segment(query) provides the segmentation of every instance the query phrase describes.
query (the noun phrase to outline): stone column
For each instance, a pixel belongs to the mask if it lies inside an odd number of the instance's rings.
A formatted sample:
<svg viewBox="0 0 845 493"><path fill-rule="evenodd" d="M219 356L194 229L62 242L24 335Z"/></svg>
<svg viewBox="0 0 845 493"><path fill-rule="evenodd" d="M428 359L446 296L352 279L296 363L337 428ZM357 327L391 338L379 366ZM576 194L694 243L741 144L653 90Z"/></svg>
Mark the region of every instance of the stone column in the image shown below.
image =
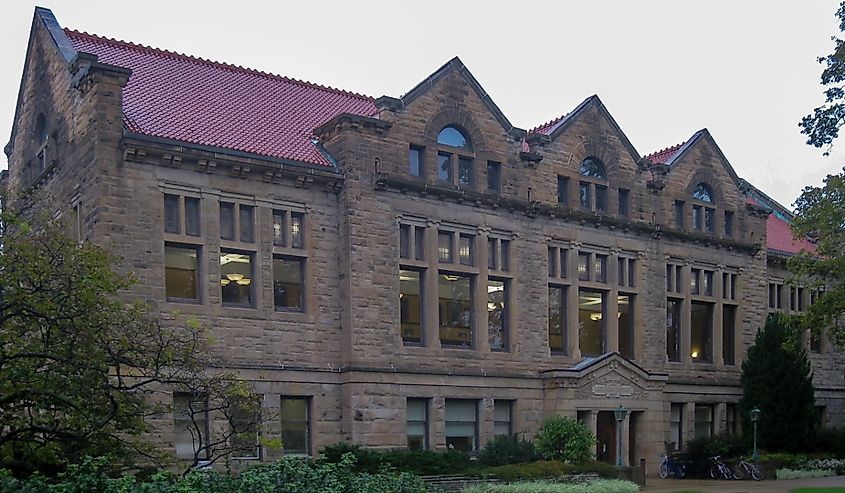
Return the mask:
<svg viewBox="0 0 845 493"><path fill-rule="evenodd" d="M423 303L424 327L424 340L427 347L440 349L439 326L439 308L438 269L438 231L439 221L428 221L426 231L426 260L428 267L425 272L423 289L424 293Z"/></svg>
<svg viewBox="0 0 845 493"><path fill-rule="evenodd" d="M622 445L621 449L618 453L622 454L622 466L630 466L629 460L630 434L630 424L632 411L628 409L628 412L620 427L621 428L620 432L622 435Z"/></svg>
<svg viewBox="0 0 845 493"><path fill-rule="evenodd" d="M567 322L567 340L568 338L567 350L574 360L581 360L581 355L579 337L578 308L578 289L571 285L567 290L566 310ZM567 273L569 277L577 276L577 257L580 244L574 243L571 248L567 251Z"/></svg>
<svg viewBox="0 0 845 493"><path fill-rule="evenodd" d="M684 403L682 419L681 448L684 449L687 442L695 437L695 403L691 402Z"/></svg>
<svg viewBox="0 0 845 493"><path fill-rule="evenodd" d="M487 308L488 294L487 288L488 282L488 260L490 253L488 250L488 242L489 228L479 227L475 242L475 261L479 271L477 278L477 285L475 288L475 306L476 314L474 336L475 337L474 346L478 351L483 353L490 352L488 314Z"/></svg>
<svg viewBox="0 0 845 493"><path fill-rule="evenodd" d="M726 403L721 402L714 405L714 414L713 418L714 422L714 434L723 434L726 432L727 422L726 407Z"/></svg>
<svg viewBox="0 0 845 493"><path fill-rule="evenodd" d="M588 413L588 425L589 429L595 438L597 435L597 420L598 410L589 410ZM598 457L597 456L597 439L593 441L591 448L591 453L594 458Z"/></svg>
<svg viewBox="0 0 845 493"><path fill-rule="evenodd" d="M619 352L618 307L618 279L625 274L620 272L618 267L619 249L614 249L608 257L608 283L610 290L607 294L607 302L603 320L606 339L606 343L605 352Z"/></svg>
<svg viewBox="0 0 845 493"><path fill-rule="evenodd" d="M683 297L681 312L680 349L680 360L682 363L691 364L691 309L690 292L691 266L689 262L685 261L682 268L681 285L681 293Z"/></svg>

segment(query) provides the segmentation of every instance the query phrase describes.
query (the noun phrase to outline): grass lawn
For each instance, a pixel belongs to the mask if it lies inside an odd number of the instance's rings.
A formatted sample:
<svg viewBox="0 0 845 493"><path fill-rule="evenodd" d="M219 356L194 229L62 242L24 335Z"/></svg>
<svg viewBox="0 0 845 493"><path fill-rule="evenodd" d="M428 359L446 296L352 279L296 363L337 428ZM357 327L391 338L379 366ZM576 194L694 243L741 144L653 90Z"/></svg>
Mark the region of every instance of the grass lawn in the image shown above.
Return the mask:
<svg viewBox="0 0 845 493"><path fill-rule="evenodd" d="M803 488L795 489L790 493L845 493L845 487L836 487L816 488L811 488Z"/></svg>

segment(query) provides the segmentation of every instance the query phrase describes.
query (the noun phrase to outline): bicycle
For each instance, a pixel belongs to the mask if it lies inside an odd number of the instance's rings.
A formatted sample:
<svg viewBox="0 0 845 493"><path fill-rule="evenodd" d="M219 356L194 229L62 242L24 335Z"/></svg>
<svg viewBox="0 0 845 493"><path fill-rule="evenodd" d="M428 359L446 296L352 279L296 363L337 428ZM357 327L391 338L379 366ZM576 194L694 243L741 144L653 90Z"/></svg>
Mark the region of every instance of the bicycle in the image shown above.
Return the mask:
<svg viewBox="0 0 845 493"><path fill-rule="evenodd" d="M756 463L751 463L741 458L740 461L733 467L733 475L734 479L741 480L750 475L752 479L758 481L763 479L764 475L763 469Z"/></svg>
<svg viewBox="0 0 845 493"><path fill-rule="evenodd" d="M663 454L662 459L663 459L659 470L659 478L664 479L671 477L678 479L682 479L686 473L686 468L684 464L668 454Z"/></svg>
<svg viewBox="0 0 845 493"><path fill-rule="evenodd" d="M716 479L721 476L725 479L733 479L733 473L722 460L720 456L714 456L709 458L709 461L712 463L709 469L709 474L712 479Z"/></svg>

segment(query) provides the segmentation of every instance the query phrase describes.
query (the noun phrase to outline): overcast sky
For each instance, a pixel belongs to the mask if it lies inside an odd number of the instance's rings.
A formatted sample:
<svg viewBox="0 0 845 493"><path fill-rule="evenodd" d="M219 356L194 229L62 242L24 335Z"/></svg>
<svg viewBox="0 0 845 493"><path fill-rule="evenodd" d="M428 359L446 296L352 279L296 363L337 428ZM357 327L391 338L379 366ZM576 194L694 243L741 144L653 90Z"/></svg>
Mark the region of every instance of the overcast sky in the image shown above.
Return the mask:
<svg viewBox="0 0 845 493"><path fill-rule="evenodd" d="M835 12L839 0L787 2L722 0L698 1L591 1L523 2L518 9L513 1L324 1L299 2L111 0L105 1L43 0L62 26L297 78L374 96L400 96L455 55L459 56L515 127L528 129L570 111L586 97L597 93L641 155L684 141L696 131L707 126L738 174L789 207L806 184L818 185L826 174L839 172L845 162L845 139L840 140L829 158L805 143L796 123L822 101L817 57L832 51L831 35L838 33ZM0 20L0 141L8 142L35 2L24 0L4 0Z"/></svg>

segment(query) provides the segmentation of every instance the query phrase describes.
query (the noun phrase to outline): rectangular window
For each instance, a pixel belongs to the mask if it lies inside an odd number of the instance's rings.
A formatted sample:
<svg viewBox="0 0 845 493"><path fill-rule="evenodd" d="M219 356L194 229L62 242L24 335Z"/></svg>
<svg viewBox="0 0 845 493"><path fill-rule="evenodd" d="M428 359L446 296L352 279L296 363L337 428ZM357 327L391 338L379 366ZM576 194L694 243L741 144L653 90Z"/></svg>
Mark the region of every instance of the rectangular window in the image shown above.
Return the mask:
<svg viewBox="0 0 845 493"><path fill-rule="evenodd" d="M291 240L290 244L291 248L303 248L304 244L304 213L298 212L293 212L290 214L291 226L290 236Z"/></svg>
<svg viewBox="0 0 845 493"><path fill-rule="evenodd" d="M805 288L801 287L797 287L797 309L802 312L805 308Z"/></svg>
<svg viewBox="0 0 845 493"><path fill-rule="evenodd" d="M470 266L474 265L474 236L465 234L459 234L459 259L461 264Z"/></svg>
<svg viewBox="0 0 845 493"><path fill-rule="evenodd" d="M477 401L473 400L453 399L445 399L445 426L446 442L447 448L460 451L469 452L477 450L478 446L478 422Z"/></svg>
<svg viewBox="0 0 845 493"><path fill-rule="evenodd" d="M286 212L279 210L273 210L273 244L279 246L286 246L287 244L285 239L286 227Z"/></svg>
<svg viewBox="0 0 845 493"><path fill-rule="evenodd" d="M695 404L695 439L703 438L707 438L713 435L713 427L714 423L713 416L713 406L707 405Z"/></svg>
<svg viewBox="0 0 845 493"><path fill-rule="evenodd" d="M675 201L674 212L675 210L675 225L677 229L684 229L685 227L684 215L685 203L682 201Z"/></svg>
<svg viewBox="0 0 845 493"><path fill-rule="evenodd" d="M425 450L429 448L428 431L429 427L428 420L428 399L422 398L408 398L406 406L407 432L407 445L410 450Z"/></svg>
<svg viewBox="0 0 845 493"><path fill-rule="evenodd" d="M569 194L568 191L569 182L569 178L564 176L558 175L557 178L557 200L559 204L568 205L569 200L568 199Z"/></svg>
<svg viewBox="0 0 845 493"><path fill-rule="evenodd" d="M727 402L726 406L726 431L725 429L727 435L735 435L738 433L737 420L737 409L736 404L728 403Z"/></svg>
<svg viewBox="0 0 845 493"><path fill-rule="evenodd" d="M281 397L281 404L280 412L281 420L281 435L284 453L289 455L294 454L302 454L306 455L310 454L310 432L311 428L310 417L310 399L301 397Z"/></svg>
<svg viewBox="0 0 845 493"><path fill-rule="evenodd" d="M498 252L497 243L498 245L497 239L493 238L488 238L488 249L487 253L488 259L488 270L495 270L497 265L497 258Z"/></svg>
<svg viewBox="0 0 845 493"><path fill-rule="evenodd" d="M703 220L702 207L698 205L693 205L692 210L692 225L695 230L703 230Z"/></svg>
<svg viewBox="0 0 845 493"><path fill-rule="evenodd" d="M627 283L628 287L636 287L636 261L633 259L627 259L627 272L628 274L627 279Z"/></svg>
<svg viewBox="0 0 845 493"><path fill-rule="evenodd" d="M399 274L400 286L400 318L401 332L404 344L409 345L417 345L422 344L422 279L419 271L407 270L400 270Z"/></svg>
<svg viewBox="0 0 845 493"><path fill-rule="evenodd" d="M723 343L723 360L725 365L735 365L735 347L736 325L736 317L737 307L732 305L723 305L722 335Z"/></svg>
<svg viewBox="0 0 845 493"><path fill-rule="evenodd" d="M184 201L185 211L185 234L192 236L200 236L201 225L200 199L193 197L185 197Z"/></svg>
<svg viewBox="0 0 845 493"><path fill-rule="evenodd" d="M558 257L558 248L554 247L548 247L548 254L547 259L548 273L549 277L558 277L557 261Z"/></svg>
<svg viewBox="0 0 845 493"><path fill-rule="evenodd" d="M501 163L490 161L488 161L487 170L488 190L498 193L501 192Z"/></svg>
<svg viewBox="0 0 845 493"><path fill-rule="evenodd" d="M703 281L703 292L705 295L712 296L713 294L713 282L714 274L712 271L708 271L704 270L706 271L702 271L703 275L702 279Z"/></svg>
<svg viewBox="0 0 845 493"><path fill-rule="evenodd" d="M715 209L704 207L704 214L705 230L709 233L714 234L716 230L715 221Z"/></svg>
<svg viewBox="0 0 845 493"><path fill-rule="evenodd" d="M409 258L410 254L410 238L412 226L405 224L400 224L399 235L400 254L400 258Z"/></svg>
<svg viewBox="0 0 845 493"><path fill-rule="evenodd" d="M208 402L205 396L187 393L173 393L174 428L176 457L183 459L206 458L207 454L208 438Z"/></svg>
<svg viewBox="0 0 845 493"><path fill-rule="evenodd" d="M241 204L239 206L239 210L240 242L247 242L251 243L255 241L254 236L254 208L255 207Z"/></svg>
<svg viewBox="0 0 845 493"><path fill-rule="evenodd" d="M580 182L579 187L579 191L580 207L584 209L592 209L591 188L589 182Z"/></svg>
<svg viewBox="0 0 845 493"><path fill-rule="evenodd" d="M667 292L674 292L673 280L674 274L674 268L676 267L670 264L666 264L666 288Z"/></svg>
<svg viewBox="0 0 845 493"><path fill-rule="evenodd" d="M690 310L691 314L690 354L693 362L712 363L713 317L713 304L692 301Z"/></svg>
<svg viewBox="0 0 845 493"><path fill-rule="evenodd" d="M630 191L627 189L621 189L621 187L618 191L618 214L624 217L628 217L630 213L630 206L629 201Z"/></svg>
<svg viewBox="0 0 845 493"><path fill-rule="evenodd" d="M167 233L180 234L180 198L178 195L164 194L165 218L165 232Z"/></svg>
<svg viewBox="0 0 845 493"><path fill-rule="evenodd" d="M423 171L422 167L423 159L422 160L423 152L423 148L411 145L409 148L409 169L411 176L421 177Z"/></svg>
<svg viewBox="0 0 845 493"><path fill-rule="evenodd" d="M783 287L785 287L781 284L777 284L776 287L776 308L778 309L782 309L783 307Z"/></svg>
<svg viewBox="0 0 845 493"><path fill-rule="evenodd" d="M165 243L165 278L166 296L168 300L199 300L198 279L198 269L199 247L193 246Z"/></svg>
<svg viewBox="0 0 845 493"><path fill-rule="evenodd" d="M303 273L304 269L305 259L293 257L286 257L278 255L273 255L273 282L274 304L275 310L280 311L304 311L304 306Z"/></svg>
<svg viewBox="0 0 845 493"><path fill-rule="evenodd" d="M414 243L415 249L414 256L416 260L425 260L425 227L414 227Z"/></svg>
<svg viewBox="0 0 845 493"><path fill-rule="evenodd" d="M733 225L734 213L731 211L725 211L724 216L724 233L726 237L733 237Z"/></svg>
<svg viewBox="0 0 845 493"><path fill-rule="evenodd" d="M579 289L579 310L578 314L579 324L579 345L582 356L589 357L599 356L605 352L605 345L606 293L598 291Z"/></svg>
<svg viewBox="0 0 845 493"><path fill-rule="evenodd" d="M472 186L474 181L473 164L473 159L461 156L458 158L459 170L459 184L463 186Z"/></svg>
<svg viewBox="0 0 845 493"><path fill-rule="evenodd" d="M471 278L467 276L453 275L440 273L438 277L439 307L439 332L441 345L457 347L471 347L473 343L473 330L474 319L472 311L473 299L471 285Z"/></svg>
<svg viewBox="0 0 845 493"><path fill-rule="evenodd" d="M549 286L549 344L552 354L565 354L566 332L566 288L557 286Z"/></svg>
<svg viewBox="0 0 845 493"><path fill-rule="evenodd" d="M487 296L488 336L491 351L506 351L508 346L507 307L507 281L502 280L488 279Z"/></svg>
<svg viewBox="0 0 845 493"><path fill-rule="evenodd" d="M776 285L773 283L769 283L769 285L768 304L769 308L775 308L776 306Z"/></svg>
<svg viewBox="0 0 845 493"><path fill-rule="evenodd" d="M253 272L252 265L254 256L250 253L240 253L221 249L220 260L220 280L223 304L236 306L253 307Z"/></svg>
<svg viewBox="0 0 845 493"><path fill-rule="evenodd" d="M681 311L682 301L674 299L667 299L666 324L666 350L668 361L675 362L681 361L680 354Z"/></svg>
<svg viewBox="0 0 845 493"><path fill-rule="evenodd" d="M683 404L677 403L672 403L670 406L670 434L673 450L677 451L681 450L683 443Z"/></svg>
<svg viewBox="0 0 845 493"><path fill-rule="evenodd" d="M691 269L690 282L690 290L691 294L700 294L700 287L701 269L696 269Z"/></svg>
<svg viewBox="0 0 845 493"><path fill-rule="evenodd" d="M500 246L499 251L499 257L497 257L500 261L498 265L498 270L505 271L509 271L510 240L505 240L503 239L498 241Z"/></svg>
<svg viewBox="0 0 845 493"><path fill-rule="evenodd" d="M590 257L591 257L589 253L579 253L578 258L578 280L590 281Z"/></svg>
<svg viewBox="0 0 845 493"><path fill-rule="evenodd" d="M634 328L633 305L634 297L630 295L618 295L618 317L617 321L618 331L618 341L619 351L621 355L629 359L634 359Z"/></svg>
<svg viewBox="0 0 845 493"><path fill-rule="evenodd" d="M230 415L232 458L242 460L260 460L260 447L259 436L260 414L259 409L244 409L242 406L234 405L229 409Z"/></svg>
<svg viewBox="0 0 845 493"><path fill-rule="evenodd" d="M235 240L235 204L230 202L220 202L219 206L220 210L219 212L220 216L220 238L226 240Z"/></svg>
<svg viewBox="0 0 845 493"><path fill-rule="evenodd" d="M619 286L625 286L625 278L627 274L626 263L627 259L622 257L618 257L617 274L617 281Z"/></svg>
<svg viewBox="0 0 845 493"><path fill-rule="evenodd" d="M593 279L595 282L606 283L607 281L607 255L598 255L598 254L594 256L594 268Z"/></svg>
<svg viewBox="0 0 845 493"><path fill-rule="evenodd" d="M438 232L438 260L442 263L453 263L452 248L452 242L454 234L450 232Z"/></svg>
<svg viewBox="0 0 845 493"><path fill-rule="evenodd" d="M597 185L595 186L596 202L596 211L601 213L605 213L608 211L607 188L608 187Z"/></svg>
<svg viewBox="0 0 845 493"><path fill-rule="evenodd" d="M494 436L513 436L513 401L509 400L502 400L496 399L494 402Z"/></svg>
<svg viewBox="0 0 845 493"><path fill-rule="evenodd" d="M446 181L451 182L451 178L452 174L451 169L451 154L448 153L438 152L438 179L442 181Z"/></svg>

